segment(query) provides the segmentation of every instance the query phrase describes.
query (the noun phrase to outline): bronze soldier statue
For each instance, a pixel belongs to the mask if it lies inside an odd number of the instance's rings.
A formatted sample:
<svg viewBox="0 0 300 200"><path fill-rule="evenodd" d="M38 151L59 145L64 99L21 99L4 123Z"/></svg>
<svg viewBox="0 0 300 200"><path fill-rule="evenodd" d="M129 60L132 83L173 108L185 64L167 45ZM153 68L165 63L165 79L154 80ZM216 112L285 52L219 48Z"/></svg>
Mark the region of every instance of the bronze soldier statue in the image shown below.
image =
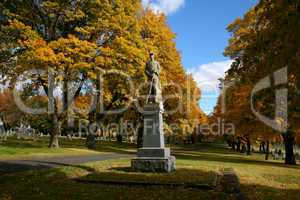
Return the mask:
<svg viewBox="0 0 300 200"><path fill-rule="evenodd" d="M162 98L160 82L159 78L160 72L160 64L155 60L155 56L153 52L152 52L149 54L150 58L146 64L145 70L145 74L146 74L150 83L149 93L146 101L146 105L148 103L162 104Z"/></svg>
<svg viewBox="0 0 300 200"><path fill-rule="evenodd" d="M131 166L135 171L144 172L173 172L176 168L176 158L170 154L170 148L165 148L164 134L164 130L163 113L164 113L160 82L159 80L160 70L161 69L159 64L154 58L154 53L150 53L150 58L146 65L145 70L148 80L151 84L149 90L149 96L147 97L146 104L144 107L143 117L142 142L142 148L138 148L137 157L131 160Z"/></svg>

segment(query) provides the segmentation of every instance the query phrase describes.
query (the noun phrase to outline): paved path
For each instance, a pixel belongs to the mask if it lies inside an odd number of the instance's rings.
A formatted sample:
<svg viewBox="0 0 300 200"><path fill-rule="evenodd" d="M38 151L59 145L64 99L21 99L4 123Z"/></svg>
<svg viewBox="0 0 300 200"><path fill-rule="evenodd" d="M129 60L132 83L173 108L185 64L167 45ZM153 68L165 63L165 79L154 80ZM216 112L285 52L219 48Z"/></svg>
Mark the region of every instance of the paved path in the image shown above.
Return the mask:
<svg viewBox="0 0 300 200"><path fill-rule="evenodd" d="M89 162L95 161L99 161L115 159L122 158L131 157L132 155L125 154L109 153L107 154L86 155L78 156L72 156L41 158L35 158L23 160L12 160L0 161L0 175L30 170L34 170L52 168L66 166L72 166Z"/></svg>

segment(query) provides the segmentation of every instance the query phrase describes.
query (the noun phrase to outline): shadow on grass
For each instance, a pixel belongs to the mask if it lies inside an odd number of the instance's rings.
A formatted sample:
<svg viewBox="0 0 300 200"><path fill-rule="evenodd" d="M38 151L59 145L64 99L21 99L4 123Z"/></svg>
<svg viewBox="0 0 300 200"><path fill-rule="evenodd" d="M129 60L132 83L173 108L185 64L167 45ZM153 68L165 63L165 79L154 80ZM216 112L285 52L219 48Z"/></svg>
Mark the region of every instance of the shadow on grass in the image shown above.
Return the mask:
<svg viewBox="0 0 300 200"><path fill-rule="evenodd" d="M165 183L170 182L174 182L182 183L186 182L205 183L209 184L215 180L216 173L212 171L203 171L199 169L192 169L182 168L178 169L174 172L170 173L149 173L135 172L132 168L127 166L121 167L111 167L104 170L97 171L95 168L84 165L71 164L67 164L56 162L45 161L29 160L24 160L17 163L13 161L11 162L0 162L0 175L4 176L8 175L30 174L34 173L39 174L48 173L48 171L53 172L57 171L60 172L59 167L72 167L69 169L74 170L78 169L86 171L88 175L80 178L83 180L108 181L135 181L154 182L159 183L160 181Z"/></svg>
<svg viewBox="0 0 300 200"><path fill-rule="evenodd" d="M155 186L116 184L99 184L83 183L75 181L73 176L79 173L77 172L71 173L66 170L54 169L49 170L35 171L11 175L5 175L0 177L0 199L18 199L29 200L72 199L121 199L138 199L142 200L153 199L162 199L171 200L178 199L182 200L195 198L199 199L224 199L222 198L216 198L216 196L226 196L219 193L205 190L203 191L195 188L191 189L187 189L183 187L175 187ZM154 180L158 182L167 181L172 181L172 177L183 175L174 173L170 174L148 174L138 173L134 177L132 173L127 173L121 168L122 173L114 171L117 169L108 169L108 172L92 172L87 176L83 174L79 175L80 179L98 180L106 178L110 180L114 179L118 181L122 181L133 180L137 181L145 180L148 182ZM205 172L190 170L186 170L185 173L192 175L196 173L200 175L207 173ZM188 180L186 176L182 176L178 178ZM179 183L182 181L176 179Z"/></svg>
<svg viewBox="0 0 300 200"><path fill-rule="evenodd" d="M34 160L36 161L31 160L29 161L23 160L25 161L21 161L15 162L17 161L9 162L10 161L4 162L0 162L0 175L14 174L16 173L30 171L44 170L61 167L72 167L77 168L88 171L89 172L95 172L95 169L87 166L81 165L66 164L57 162L38 161Z"/></svg>
<svg viewBox="0 0 300 200"><path fill-rule="evenodd" d="M178 187L194 187L200 189L202 186L202 189L214 188L214 184L217 177L217 173L213 171L204 171L200 169L192 169L184 168L178 169L174 172L170 173L147 173L137 172L133 171L130 167L114 167L106 170L89 174L86 176L75 180L82 183L93 184L110 184L114 185L137 186L155 186Z"/></svg>

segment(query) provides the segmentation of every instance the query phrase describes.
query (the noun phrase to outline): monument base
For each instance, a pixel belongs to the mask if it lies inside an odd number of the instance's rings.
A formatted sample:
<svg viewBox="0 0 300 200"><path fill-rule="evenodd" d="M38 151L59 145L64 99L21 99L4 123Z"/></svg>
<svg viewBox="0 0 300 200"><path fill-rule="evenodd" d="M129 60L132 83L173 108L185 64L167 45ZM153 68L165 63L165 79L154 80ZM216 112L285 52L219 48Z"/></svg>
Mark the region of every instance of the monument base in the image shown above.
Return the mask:
<svg viewBox="0 0 300 200"><path fill-rule="evenodd" d="M176 167L176 160L174 156L170 156L165 158L145 157L139 157L131 160L131 167L132 167L134 171L145 172L169 172L175 171Z"/></svg>
<svg viewBox="0 0 300 200"><path fill-rule="evenodd" d="M137 156L140 157L154 157L165 158L170 157L170 148L160 148L154 147L156 148L142 148L138 149Z"/></svg>

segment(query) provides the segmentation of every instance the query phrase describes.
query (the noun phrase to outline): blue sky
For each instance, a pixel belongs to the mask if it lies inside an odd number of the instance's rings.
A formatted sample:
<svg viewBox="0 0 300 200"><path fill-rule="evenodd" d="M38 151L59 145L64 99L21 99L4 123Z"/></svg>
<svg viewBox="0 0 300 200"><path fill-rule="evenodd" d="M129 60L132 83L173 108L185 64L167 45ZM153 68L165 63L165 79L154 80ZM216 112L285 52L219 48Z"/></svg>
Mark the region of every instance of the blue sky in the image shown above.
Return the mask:
<svg viewBox="0 0 300 200"><path fill-rule="evenodd" d="M182 55L182 61L185 68L189 73L192 73L202 91L202 98L200 102L200 106L204 112L209 113L213 111L218 95L217 84L218 86L218 78L222 77L232 62L223 55L224 48L227 46L230 35L226 29L227 25L234 21L238 17L242 17L244 13L256 4L258 0L143 0L144 6L150 7L156 11L165 13L168 17L168 22L172 29L177 35L176 44Z"/></svg>

